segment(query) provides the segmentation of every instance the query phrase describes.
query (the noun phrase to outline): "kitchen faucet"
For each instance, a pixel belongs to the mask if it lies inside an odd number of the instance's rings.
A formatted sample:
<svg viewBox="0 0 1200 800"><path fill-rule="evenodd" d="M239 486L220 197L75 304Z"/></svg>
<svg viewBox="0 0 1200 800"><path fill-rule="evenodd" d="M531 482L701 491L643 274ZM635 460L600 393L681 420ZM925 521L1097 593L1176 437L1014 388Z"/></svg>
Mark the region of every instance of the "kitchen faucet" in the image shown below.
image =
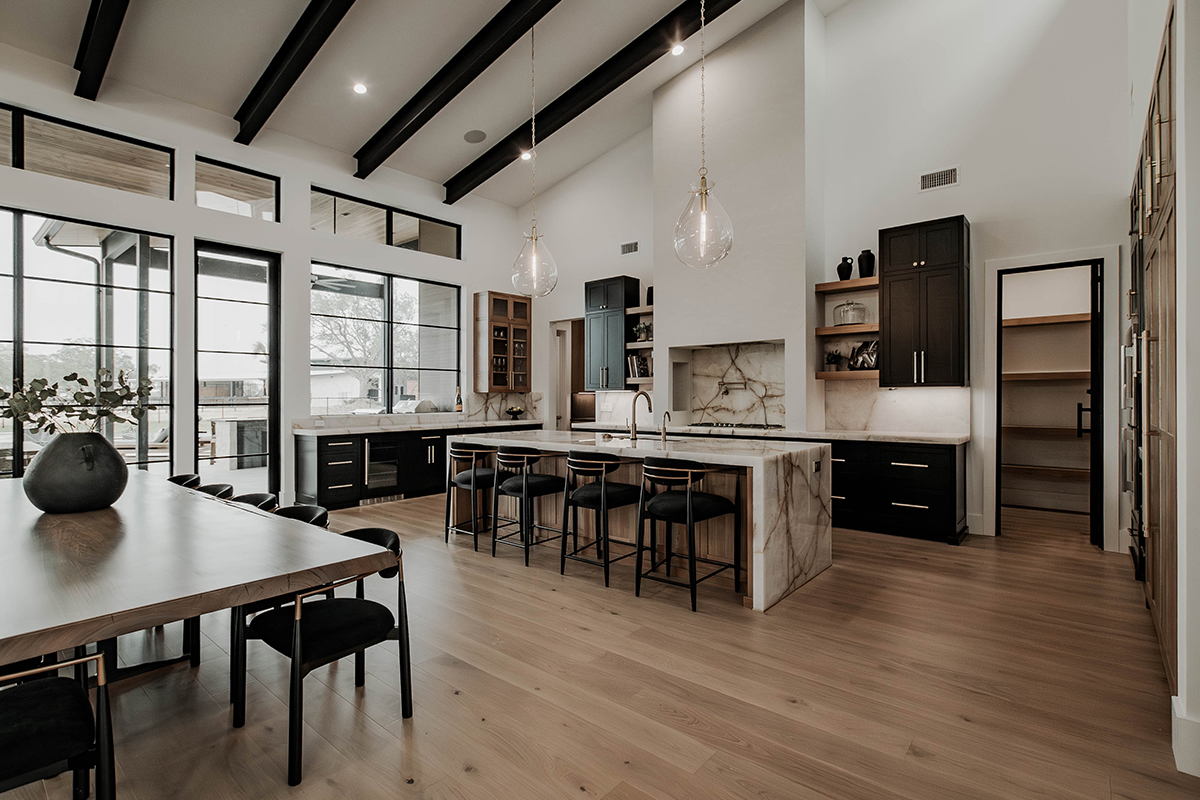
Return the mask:
<svg viewBox="0 0 1200 800"><path fill-rule="evenodd" d="M661 443L664 449L666 445L667 427L667 423L671 416L669 411L664 411L661 424Z"/></svg>
<svg viewBox="0 0 1200 800"><path fill-rule="evenodd" d="M652 414L652 400L650 395L644 390L639 390L634 396L632 404L632 411L630 425L630 430L631 444L636 444L637 438L636 409L637 399L640 397L646 397L648 412Z"/></svg>

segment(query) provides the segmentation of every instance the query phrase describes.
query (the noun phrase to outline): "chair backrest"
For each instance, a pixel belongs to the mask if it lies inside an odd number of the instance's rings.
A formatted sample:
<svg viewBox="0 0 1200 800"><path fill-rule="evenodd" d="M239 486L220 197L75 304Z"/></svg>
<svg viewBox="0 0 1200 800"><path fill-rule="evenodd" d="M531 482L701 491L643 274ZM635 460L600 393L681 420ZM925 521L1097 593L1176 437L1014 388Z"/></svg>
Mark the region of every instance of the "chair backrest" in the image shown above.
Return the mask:
<svg viewBox="0 0 1200 800"><path fill-rule="evenodd" d="M449 446L449 458L454 462L466 462L473 463L484 459L497 452L497 448L489 445L471 443L451 442Z"/></svg>
<svg viewBox="0 0 1200 800"><path fill-rule="evenodd" d="M323 528L328 525L328 513L325 508L313 505L302 505L298 504L277 509L275 513L281 516Z"/></svg>
<svg viewBox="0 0 1200 800"><path fill-rule="evenodd" d="M497 465L514 470L518 470L535 465L543 454L538 450L534 448L510 446L502 446L497 449Z"/></svg>
<svg viewBox="0 0 1200 800"><path fill-rule="evenodd" d="M399 558L401 551L399 536L393 531L382 528L363 528L345 531L342 535L386 548ZM389 567L378 572L381 577L390 578L398 574L398 567Z"/></svg>
<svg viewBox="0 0 1200 800"><path fill-rule="evenodd" d="M231 484L223 483L217 483L213 484L208 484L195 487L196 491L211 495L220 499L228 499L232 497L234 493L234 488Z"/></svg>
<svg viewBox="0 0 1200 800"><path fill-rule="evenodd" d="M567 459L567 467L578 476L598 478L602 475L606 475L616 470L622 463L626 463L626 459L614 454L600 453L585 451L569 451Z"/></svg>
<svg viewBox="0 0 1200 800"><path fill-rule="evenodd" d="M194 489L200 486L202 482L200 475L196 474L178 474L168 478L169 481L185 488Z"/></svg>
<svg viewBox="0 0 1200 800"><path fill-rule="evenodd" d="M706 466L696 461L646 456L643 461L643 477L652 484L670 487L683 486L700 481L709 470Z"/></svg>
<svg viewBox="0 0 1200 800"><path fill-rule="evenodd" d="M246 504L265 511L274 511L278 506L278 499L274 493L249 493L231 497L230 500L234 502Z"/></svg>

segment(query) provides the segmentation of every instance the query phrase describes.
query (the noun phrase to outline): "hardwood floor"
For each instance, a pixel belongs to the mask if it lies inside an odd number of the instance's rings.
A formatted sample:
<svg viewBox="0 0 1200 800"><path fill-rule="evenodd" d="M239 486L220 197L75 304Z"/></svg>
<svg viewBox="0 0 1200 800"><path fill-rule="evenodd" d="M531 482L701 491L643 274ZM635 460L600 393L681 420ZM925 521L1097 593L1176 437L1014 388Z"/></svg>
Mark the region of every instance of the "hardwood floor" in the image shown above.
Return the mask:
<svg viewBox="0 0 1200 800"><path fill-rule="evenodd" d="M467 535L443 543L440 497L336 512L335 529L383 524L402 533L413 642L415 717L402 720L394 646L370 650L366 690L355 691L350 660L318 671L306 680L305 783L292 791L285 785L287 662L259 642L251 642L247 727L231 730L227 688L227 616L204 618L204 664L196 671L183 666L116 686L113 711L121 798L412 798L480 800L582 797L623 800L723 798L939 800L1034 798L1197 798L1200 780L1175 772L1170 747L1169 699L1151 623L1127 556L1099 553L1087 545L1086 518L1006 509L1002 538L971 537L961 546L836 530L833 567L764 615L744 609L727 584L703 583L698 614L687 611L686 591L656 584L634 599L630 562L614 567L613 588L604 590L598 569L574 563L559 577L556 549L543 547L527 570L517 550L473 553ZM20 798L68 798L69 780L61 778L11 794ZM373 597L394 604L391 586L376 578ZM147 651L179 642L170 627L165 640L146 642ZM122 643L124 657L139 658L136 641Z"/></svg>

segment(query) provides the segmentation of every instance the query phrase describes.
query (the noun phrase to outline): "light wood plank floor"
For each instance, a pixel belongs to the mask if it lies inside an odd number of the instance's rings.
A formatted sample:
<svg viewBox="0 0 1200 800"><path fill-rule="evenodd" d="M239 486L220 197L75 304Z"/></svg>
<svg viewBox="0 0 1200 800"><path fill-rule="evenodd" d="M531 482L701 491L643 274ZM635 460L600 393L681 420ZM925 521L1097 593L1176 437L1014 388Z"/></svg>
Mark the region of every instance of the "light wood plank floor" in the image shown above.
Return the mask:
<svg viewBox="0 0 1200 800"><path fill-rule="evenodd" d="M118 685L113 706L121 798L416 798L474 800L565 798L624 800L717 798L875 800L1200 798L1200 780L1175 772L1170 749L1169 699L1148 616L1127 557L1090 549L1079 517L1007 511L1002 538L970 537L962 547L837 530L833 568L764 615L743 609L726 584L703 585L698 615L686 610L686 592L658 584L634 599L631 566L622 565L606 591L595 568L576 563L560 578L554 551L546 547L527 570L514 549L474 553L465 535L443 544L439 497L337 512L335 529L381 524L403 533L414 652L416 714L401 720L395 648L372 649L366 690L355 691L351 661L320 670L306 680L306 779L292 791L285 784L287 674L285 660L258 642L251 642L248 727L231 730L227 688L227 616L205 617L204 665L196 671L183 666ZM178 629L169 627L165 638L122 642L127 659L177 648ZM69 782L62 778L12 793L19 798L68 798ZM374 580L374 598L394 604L393 583Z"/></svg>

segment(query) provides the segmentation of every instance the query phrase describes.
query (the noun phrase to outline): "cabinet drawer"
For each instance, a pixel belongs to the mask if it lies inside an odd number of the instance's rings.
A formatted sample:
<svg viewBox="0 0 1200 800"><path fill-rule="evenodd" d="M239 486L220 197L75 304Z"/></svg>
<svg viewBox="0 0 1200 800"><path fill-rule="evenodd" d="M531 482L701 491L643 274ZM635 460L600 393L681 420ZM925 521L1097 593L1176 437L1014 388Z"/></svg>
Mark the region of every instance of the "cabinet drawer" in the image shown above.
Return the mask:
<svg viewBox="0 0 1200 800"><path fill-rule="evenodd" d="M322 490L320 494L320 505L329 509L358 505L361 494L356 484L335 484Z"/></svg>
<svg viewBox="0 0 1200 800"><path fill-rule="evenodd" d="M948 497L941 493L897 486L886 489L881 497L880 514L882 520L906 529L915 529L929 535L945 535L946 529L954 523L955 508L952 491Z"/></svg>
<svg viewBox="0 0 1200 800"><path fill-rule="evenodd" d="M874 445L865 442L843 441L832 442L831 461L833 478L835 483L839 475L847 475L870 474L879 462L874 453Z"/></svg>
<svg viewBox="0 0 1200 800"><path fill-rule="evenodd" d="M319 472L319 484L322 491L334 486L348 484L356 487L363 477L361 465L357 463L349 465L339 465L324 467Z"/></svg>
<svg viewBox="0 0 1200 800"><path fill-rule="evenodd" d="M953 448L949 447L910 445L886 445L877 452L879 476L887 483L908 486L918 486L930 491L952 495L955 487L955 461Z"/></svg>

